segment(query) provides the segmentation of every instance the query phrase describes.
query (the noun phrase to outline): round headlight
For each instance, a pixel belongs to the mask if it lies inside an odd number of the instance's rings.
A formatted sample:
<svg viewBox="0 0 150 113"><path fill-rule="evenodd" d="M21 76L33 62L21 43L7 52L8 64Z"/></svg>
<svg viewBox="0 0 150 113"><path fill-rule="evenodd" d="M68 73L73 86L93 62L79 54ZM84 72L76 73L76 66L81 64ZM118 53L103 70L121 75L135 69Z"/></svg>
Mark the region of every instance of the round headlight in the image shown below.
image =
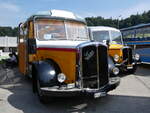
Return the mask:
<svg viewBox="0 0 150 113"><path fill-rule="evenodd" d="M114 75L118 75L119 73L119 69L116 67L115 66L112 70Z"/></svg>
<svg viewBox="0 0 150 113"><path fill-rule="evenodd" d="M59 75L58 73L57 79L60 83L64 82L66 79L66 78L65 74L61 73Z"/></svg>
<svg viewBox="0 0 150 113"><path fill-rule="evenodd" d="M135 60L139 61L138 60L140 59L140 55L139 54L135 54Z"/></svg>
<svg viewBox="0 0 150 113"><path fill-rule="evenodd" d="M114 61L117 62L119 61L119 55L115 54L114 57Z"/></svg>

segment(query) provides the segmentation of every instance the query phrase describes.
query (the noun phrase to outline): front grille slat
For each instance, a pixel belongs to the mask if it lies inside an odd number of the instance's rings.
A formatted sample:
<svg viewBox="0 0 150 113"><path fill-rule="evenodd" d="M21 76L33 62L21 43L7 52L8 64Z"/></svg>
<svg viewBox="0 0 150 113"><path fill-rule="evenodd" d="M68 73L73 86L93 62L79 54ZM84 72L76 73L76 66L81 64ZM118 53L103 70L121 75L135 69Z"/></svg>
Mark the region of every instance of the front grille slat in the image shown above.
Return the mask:
<svg viewBox="0 0 150 113"><path fill-rule="evenodd" d="M109 79L108 78L108 63L107 48L104 46L100 46L98 47L99 53L99 72L100 78L99 76L100 81L99 79L100 83L100 85L99 83L100 87L101 87L108 83Z"/></svg>

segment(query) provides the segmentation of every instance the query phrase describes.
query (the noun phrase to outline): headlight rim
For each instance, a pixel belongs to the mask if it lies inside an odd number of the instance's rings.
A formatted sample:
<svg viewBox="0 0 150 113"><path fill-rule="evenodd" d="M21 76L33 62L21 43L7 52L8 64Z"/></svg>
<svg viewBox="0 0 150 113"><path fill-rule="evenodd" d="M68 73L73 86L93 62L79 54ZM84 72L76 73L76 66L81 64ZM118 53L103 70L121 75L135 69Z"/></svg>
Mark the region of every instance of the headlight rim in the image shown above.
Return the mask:
<svg viewBox="0 0 150 113"><path fill-rule="evenodd" d="M138 61L139 59L140 61L140 56L137 52L134 56L134 59Z"/></svg>
<svg viewBox="0 0 150 113"><path fill-rule="evenodd" d="M112 70L112 71L114 75L118 75L120 71L118 67L114 67ZM116 71L117 71L117 73L113 72Z"/></svg>
<svg viewBox="0 0 150 113"><path fill-rule="evenodd" d="M119 61L120 57L118 54L115 54L113 58L114 61L117 62Z"/></svg>
<svg viewBox="0 0 150 113"><path fill-rule="evenodd" d="M63 83L66 79L66 75L63 73L59 73L57 76L57 78L58 82Z"/></svg>

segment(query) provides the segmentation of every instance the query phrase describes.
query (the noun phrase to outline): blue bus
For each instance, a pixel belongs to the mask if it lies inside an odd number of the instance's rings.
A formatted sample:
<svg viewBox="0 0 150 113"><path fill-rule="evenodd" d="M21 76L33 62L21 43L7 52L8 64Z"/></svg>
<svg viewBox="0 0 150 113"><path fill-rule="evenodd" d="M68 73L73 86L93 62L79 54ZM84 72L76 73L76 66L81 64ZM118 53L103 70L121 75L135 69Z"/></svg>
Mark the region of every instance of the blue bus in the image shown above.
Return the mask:
<svg viewBox="0 0 150 113"><path fill-rule="evenodd" d="M134 26L126 28L121 29L121 30L123 37L124 44L128 45L132 47L133 47L135 53L138 53L140 55L141 63L146 63L150 64L150 23L146 24L141 24Z"/></svg>

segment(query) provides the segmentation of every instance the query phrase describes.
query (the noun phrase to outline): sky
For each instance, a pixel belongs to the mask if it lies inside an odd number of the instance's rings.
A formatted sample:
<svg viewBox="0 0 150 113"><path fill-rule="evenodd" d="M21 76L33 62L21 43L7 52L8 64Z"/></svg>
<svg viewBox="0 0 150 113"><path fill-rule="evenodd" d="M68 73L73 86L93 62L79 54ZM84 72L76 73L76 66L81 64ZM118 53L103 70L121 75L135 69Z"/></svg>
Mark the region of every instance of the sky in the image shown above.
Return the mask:
<svg viewBox="0 0 150 113"><path fill-rule="evenodd" d="M54 9L64 10L71 11L83 17L100 16L104 17L105 18L111 18L109 17L115 18L119 18L120 15L122 16L120 18L125 18L130 16L130 15L139 13L139 14L144 12L150 10L150 0L0 0L0 26L10 26L14 27L18 26L19 23L26 20L27 18L33 14L37 13L39 11L45 11L49 10Z"/></svg>

